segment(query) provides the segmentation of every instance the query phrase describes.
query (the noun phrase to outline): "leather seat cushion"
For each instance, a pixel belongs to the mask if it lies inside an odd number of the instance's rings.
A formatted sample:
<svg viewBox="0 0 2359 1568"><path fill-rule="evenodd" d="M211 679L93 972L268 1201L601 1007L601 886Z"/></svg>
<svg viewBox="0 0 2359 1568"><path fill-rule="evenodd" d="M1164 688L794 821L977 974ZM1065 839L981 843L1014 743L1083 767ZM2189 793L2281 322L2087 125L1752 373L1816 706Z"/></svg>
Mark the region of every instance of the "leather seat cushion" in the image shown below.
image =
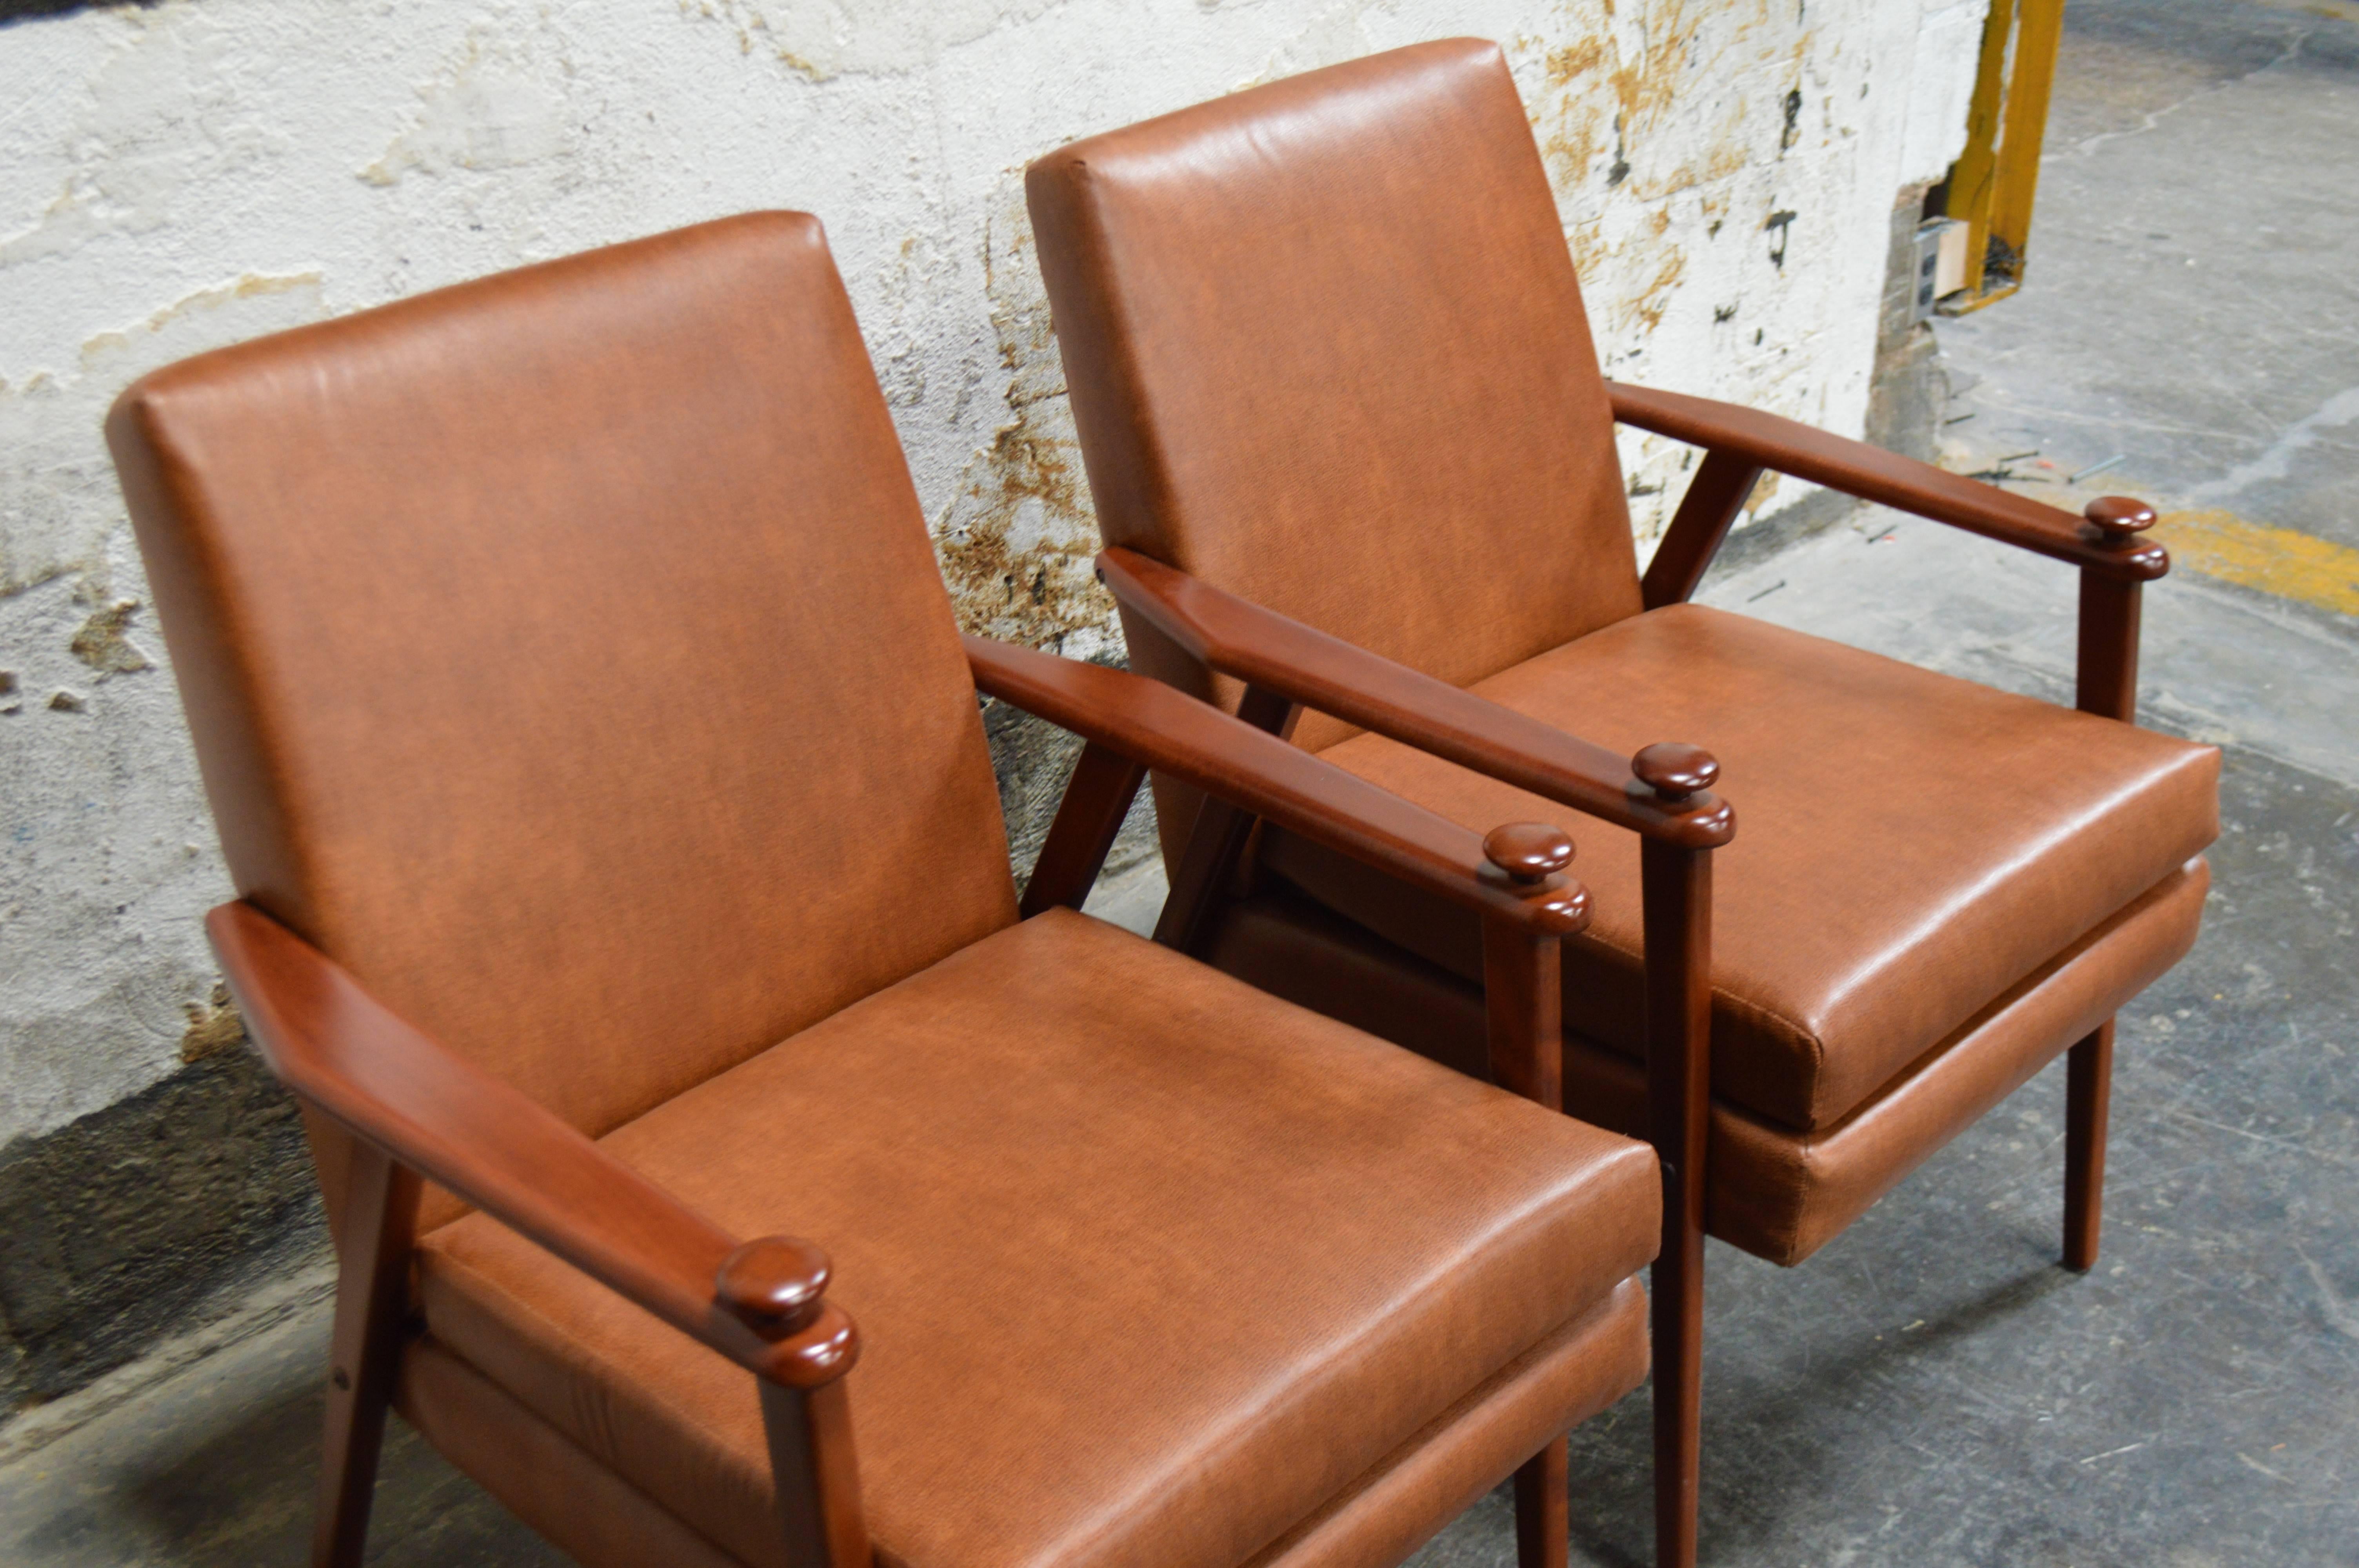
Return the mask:
<svg viewBox="0 0 2359 1568"><path fill-rule="evenodd" d="M1712 856L1713 1084L1716 1094L1777 1123L1806 1130L1831 1125L2011 986L2199 854L2217 835L2218 752L1706 607L1679 604L1633 617L1519 665L1471 688L1487 698L1626 753L1660 740L1701 744L1722 762L1721 786L1738 812L1735 839ZM1517 820L1554 821L1573 835L1596 914L1586 935L1566 945L1566 1024L1632 1057L1642 1054L1641 904L1636 837L1376 735L1360 735L1321 752L1330 761L1479 831ZM1338 912L1461 976L1480 977L1480 933L1473 918L1275 830L1263 838L1263 862Z"/></svg>
<svg viewBox="0 0 2359 1568"><path fill-rule="evenodd" d="M884 1560L925 1568L1242 1562L1299 1522L1443 1411L1641 1268L1658 1245L1656 1166L1646 1147L1552 1114L1085 917L1055 910L991 936L799 1034L608 1135L604 1145L734 1231L809 1236L834 1257L832 1296L860 1323L864 1350L848 1382L869 1526ZM774 1553L769 1471L753 1380L479 1214L437 1230L420 1245L420 1296L428 1333L601 1463L734 1554L760 1563Z"/></svg>
<svg viewBox="0 0 2359 1568"><path fill-rule="evenodd" d="M1644 1380L1648 1368L1647 1303L1644 1286L1634 1276L1502 1368L1253 1558L1243 1568L1392 1568L1564 1427L1570 1411L1577 1420L1606 1408ZM653 1501L430 1337L419 1337L404 1353L396 1407L446 1457L582 1568L733 1568L745 1563ZM791 1568L774 1536L754 1568Z"/></svg>
<svg viewBox="0 0 2359 1568"><path fill-rule="evenodd" d="M2210 874L2204 861L2180 869L1987 1005L1838 1122L1807 1132L1772 1122L1717 1097L1711 1105L1705 1223L1708 1233L1769 1261L1789 1266L1807 1260L1932 1154L2185 957L2197 936ZM1289 889L1255 895L1225 909L1207 957L1224 970L1476 1076L1485 1075L1485 1010L1480 988L1386 942ZM1571 1115L1640 1137L1650 1121L1644 1069L1628 1056L1569 1032L1564 1056L1564 1099Z"/></svg>

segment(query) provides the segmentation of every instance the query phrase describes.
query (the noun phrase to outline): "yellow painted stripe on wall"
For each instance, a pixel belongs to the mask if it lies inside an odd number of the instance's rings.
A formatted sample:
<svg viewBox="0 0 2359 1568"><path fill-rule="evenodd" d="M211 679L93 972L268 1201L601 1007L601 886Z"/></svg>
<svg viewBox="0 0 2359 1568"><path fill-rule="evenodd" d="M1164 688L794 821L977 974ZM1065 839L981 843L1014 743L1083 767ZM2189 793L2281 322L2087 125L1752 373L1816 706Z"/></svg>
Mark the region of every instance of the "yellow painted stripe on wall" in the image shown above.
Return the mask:
<svg viewBox="0 0 2359 1568"><path fill-rule="evenodd" d="M2359 617L2359 551L2299 532L2251 523L2229 512L2216 509L2162 513L2153 533L2169 550L2175 566L2327 610Z"/></svg>

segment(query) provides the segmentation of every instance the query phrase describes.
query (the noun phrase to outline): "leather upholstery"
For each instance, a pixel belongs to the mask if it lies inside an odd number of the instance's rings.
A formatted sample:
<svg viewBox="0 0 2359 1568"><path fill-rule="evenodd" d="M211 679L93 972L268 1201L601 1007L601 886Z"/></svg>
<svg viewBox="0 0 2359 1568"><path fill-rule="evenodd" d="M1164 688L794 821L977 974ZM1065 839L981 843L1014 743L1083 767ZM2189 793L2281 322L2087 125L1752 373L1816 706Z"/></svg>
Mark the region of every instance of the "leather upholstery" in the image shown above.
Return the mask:
<svg viewBox="0 0 2359 1568"><path fill-rule="evenodd" d="M1248 1563L1247 1568L1389 1568L1491 1488L1504 1455L1530 1454L1562 1431L1564 1411L1578 1411L1580 1420L1606 1408L1646 1379L1648 1362L1646 1292L1634 1277L1496 1374Z"/></svg>
<svg viewBox="0 0 2359 1568"><path fill-rule="evenodd" d="M1399 1562L1562 1426L1603 1410L1644 1379L1647 1365L1645 1289L1632 1278L1495 1374L1249 1562L1245 1568L1386 1568ZM422 1337L405 1357L397 1399L400 1411L436 1447L526 1522L587 1568L721 1568L745 1562L712 1544L438 1343ZM771 1568L785 1561L773 1550L751 1562ZM878 1558L885 1568L903 1568L889 1555Z"/></svg>
<svg viewBox="0 0 2359 1568"><path fill-rule="evenodd" d="M1797 1131L1721 1098L1711 1108L1706 1226L1710 1234L1773 1262L1790 1266L1807 1259L1940 1148L2180 960L2195 941L2210 878L2200 860L2180 870L1986 1005L1839 1121L1816 1131ZM1473 1074L1483 1074L1484 1000L1477 986L1384 941L1289 889L1256 895L1226 910L1207 956L1217 966L1258 986ZM1647 1127L1645 1080L1638 1062L1570 1032L1564 1058L1565 1106L1584 1119L1640 1137Z"/></svg>
<svg viewBox="0 0 2359 1568"><path fill-rule="evenodd" d="M834 1299L860 1323L867 1348L850 1379L867 1519L883 1560L925 1568L1244 1562L1312 1514L1514 1359L1600 1303L1654 1254L1660 1213L1651 1152L1456 1075L1095 921L1059 909L1000 932L832 1017L607 1136L605 1146L733 1231L810 1235L834 1256ZM768 1465L753 1387L744 1375L479 1214L426 1238L419 1273L426 1332L602 1465L741 1558L763 1563L774 1539ZM1593 1405L1527 1411L1486 1486ZM1590 1402L1640 1370L1626 1333L1602 1349L1609 1373L1555 1383Z"/></svg>
<svg viewBox="0 0 2359 1568"><path fill-rule="evenodd" d="M2016 982L2199 854L2217 836L2217 750L1999 691L1724 611L1682 604L1632 617L1473 686L1481 696L1627 754L1654 741L1696 741L1715 754L1741 823L1734 840L1713 856L1713 1091L1764 1118L1804 1131L1831 1126ZM1636 837L1374 734L1330 747L1324 758L1480 832L1509 820L1555 821L1573 836L1595 911L1587 934L1566 944L1567 1025L1635 1059L1643 1054L1641 914ZM1264 864L1376 933L1469 979L1482 975L1478 923L1461 913L1275 829L1264 835Z"/></svg>
<svg viewBox="0 0 2359 1568"><path fill-rule="evenodd" d="M962 654L897 441L817 220L774 212L734 219L492 277L184 362L143 379L117 406L109 427L235 885L436 1037L594 1135L1015 919L997 796ZM876 920L923 881L925 919Z"/></svg>
<svg viewBox="0 0 2359 1568"><path fill-rule="evenodd" d="M743 1562L603 1465L475 1369L429 1339L420 1339L406 1349L395 1406L442 1454L541 1536L586 1568L737 1568ZM774 1550L768 1562L783 1561Z"/></svg>
<svg viewBox="0 0 2359 1568"><path fill-rule="evenodd" d="M1132 546L1290 616L1459 685L1475 681L1639 609L1638 579L1605 391L1547 178L1503 56L1495 43L1454 38L1312 71L1066 146L1030 167L1027 190L1092 490L1107 543ZM1202 670L1127 617L1133 666L1205 697L1213 691ZM1314 748L1347 731L1314 715L1299 733ZM1165 812L1167 853L1190 818L1184 807Z"/></svg>

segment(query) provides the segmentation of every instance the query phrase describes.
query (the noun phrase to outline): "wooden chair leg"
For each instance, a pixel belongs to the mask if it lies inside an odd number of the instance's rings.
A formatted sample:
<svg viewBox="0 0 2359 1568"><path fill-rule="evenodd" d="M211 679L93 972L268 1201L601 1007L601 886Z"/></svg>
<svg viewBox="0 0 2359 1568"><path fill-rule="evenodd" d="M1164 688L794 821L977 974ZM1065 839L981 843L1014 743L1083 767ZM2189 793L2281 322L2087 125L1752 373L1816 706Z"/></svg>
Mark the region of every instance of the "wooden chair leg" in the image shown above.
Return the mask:
<svg viewBox="0 0 2359 1568"><path fill-rule="evenodd" d="M1565 1568L1569 1559L1568 1481L1568 1439L1560 1435L1516 1470L1514 1481L1518 1568Z"/></svg>
<svg viewBox="0 0 2359 1568"><path fill-rule="evenodd" d="M1651 1277L1658 1568L1691 1568L1697 1553L1706 1162L1710 1087L1710 854L1648 840L1641 849L1645 933L1648 1092L1651 1137L1663 1165L1663 1240Z"/></svg>
<svg viewBox="0 0 2359 1568"><path fill-rule="evenodd" d="M1664 1249L1651 1271L1652 1372L1658 1568L1692 1568L1697 1555L1700 1473L1703 1256L1701 1227L1681 1227L1682 1235L1673 1236L1674 1222L1667 1222Z"/></svg>
<svg viewBox="0 0 2359 1568"><path fill-rule="evenodd" d="M408 1275L419 1193L418 1177L375 1147L356 1141L348 1171L338 1243L339 1272L333 1323L320 1492L311 1557L314 1568L360 1568L384 1429L398 1365L408 1303Z"/></svg>
<svg viewBox="0 0 2359 1568"><path fill-rule="evenodd" d="M2087 1272L2096 1261L2099 1250L2114 1023L2112 1019L2071 1048L2068 1059L2065 1195L2062 1254L2066 1268Z"/></svg>

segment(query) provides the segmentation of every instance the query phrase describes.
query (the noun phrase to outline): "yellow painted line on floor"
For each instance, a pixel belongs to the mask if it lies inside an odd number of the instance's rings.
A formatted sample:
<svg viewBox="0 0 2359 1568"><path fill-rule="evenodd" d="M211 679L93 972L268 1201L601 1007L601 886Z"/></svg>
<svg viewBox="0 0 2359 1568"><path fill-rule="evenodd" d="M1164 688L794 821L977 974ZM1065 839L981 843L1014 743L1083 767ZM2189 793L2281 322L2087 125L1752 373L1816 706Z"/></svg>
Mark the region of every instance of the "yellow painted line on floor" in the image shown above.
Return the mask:
<svg viewBox="0 0 2359 1568"><path fill-rule="evenodd" d="M2161 513L2152 535L2169 548L2175 567L2343 614L2359 616L2359 551L2299 532L2252 523L2223 509Z"/></svg>

